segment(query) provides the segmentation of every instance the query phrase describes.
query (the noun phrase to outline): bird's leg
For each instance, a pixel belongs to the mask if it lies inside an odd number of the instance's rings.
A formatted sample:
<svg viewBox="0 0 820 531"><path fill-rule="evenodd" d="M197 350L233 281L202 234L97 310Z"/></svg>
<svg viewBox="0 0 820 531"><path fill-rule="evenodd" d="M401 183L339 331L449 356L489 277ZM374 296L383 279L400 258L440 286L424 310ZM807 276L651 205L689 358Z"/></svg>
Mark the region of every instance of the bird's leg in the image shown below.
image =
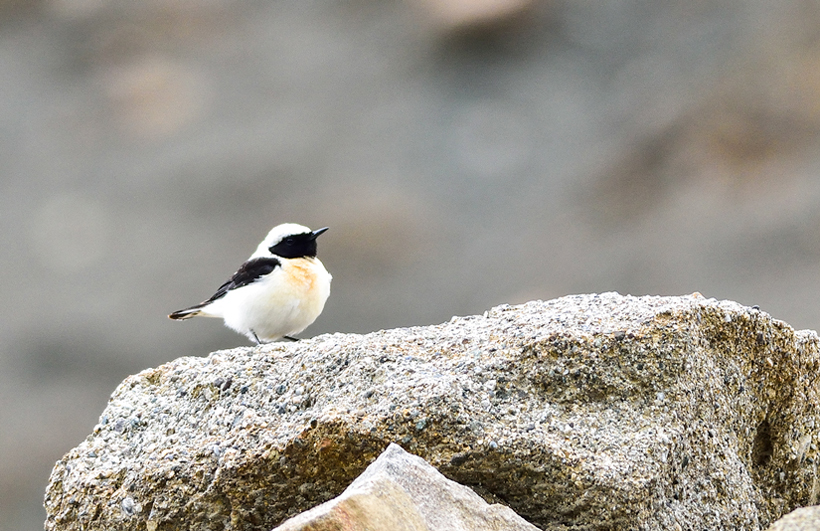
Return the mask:
<svg viewBox="0 0 820 531"><path fill-rule="evenodd" d="M285 335L283 338L293 342L299 341L299 338L296 338L291 336Z"/></svg>
<svg viewBox="0 0 820 531"><path fill-rule="evenodd" d="M258 345L260 345L264 343L260 340L255 331L251 330L250 331L254 338L257 344Z"/></svg>

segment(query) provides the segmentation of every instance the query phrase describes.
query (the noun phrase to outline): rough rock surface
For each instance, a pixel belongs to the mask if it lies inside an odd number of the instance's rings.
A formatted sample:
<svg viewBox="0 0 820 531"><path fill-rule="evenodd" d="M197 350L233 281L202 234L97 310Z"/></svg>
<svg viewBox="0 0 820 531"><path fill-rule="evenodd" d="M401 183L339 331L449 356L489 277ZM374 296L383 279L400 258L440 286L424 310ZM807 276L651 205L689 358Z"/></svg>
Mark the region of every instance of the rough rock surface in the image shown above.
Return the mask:
<svg viewBox="0 0 820 531"><path fill-rule="evenodd" d="M370 529L421 531L537 531L536 527L528 523L507 507L496 504L490 505L468 488L447 479L422 459L407 453L396 444L391 444L339 497L288 520L275 531L306 531Z"/></svg>
<svg viewBox="0 0 820 531"><path fill-rule="evenodd" d="M776 521L767 531L815 531L820 529L820 506L811 506L796 509L785 516Z"/></svg>
<svg viewBox="0 0 820 531"><path fill-rule="evenodd" d="M792 509L817 500L818 338L813 331L798 332L760 310L700 297L637 297L606 293L494 308L482 316L457 317L441 325L381 331L365 335L333 334L291 344L278 344L216 352L205 358L182 358L127 378L114 393L92 434L55 465L45 498L48 530L145 529L267 529L342 492L392 441L426 460L449 478L469 486L489 500L499 500L542 529L760 529Z"/></svg>

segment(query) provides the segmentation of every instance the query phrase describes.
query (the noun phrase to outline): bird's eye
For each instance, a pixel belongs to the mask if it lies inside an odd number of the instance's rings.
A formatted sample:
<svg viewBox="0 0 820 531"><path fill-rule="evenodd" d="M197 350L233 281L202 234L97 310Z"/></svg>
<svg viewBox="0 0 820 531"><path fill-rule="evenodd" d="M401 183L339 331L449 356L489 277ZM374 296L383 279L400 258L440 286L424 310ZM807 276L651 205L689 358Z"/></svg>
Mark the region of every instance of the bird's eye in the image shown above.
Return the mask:
<svg viewBox="0 0 820 531"><path fill-rule="evenodd" d="M285 243L289 244L293 244L294 242L294 238L292 237L288 237L285 239Z"/></svg>

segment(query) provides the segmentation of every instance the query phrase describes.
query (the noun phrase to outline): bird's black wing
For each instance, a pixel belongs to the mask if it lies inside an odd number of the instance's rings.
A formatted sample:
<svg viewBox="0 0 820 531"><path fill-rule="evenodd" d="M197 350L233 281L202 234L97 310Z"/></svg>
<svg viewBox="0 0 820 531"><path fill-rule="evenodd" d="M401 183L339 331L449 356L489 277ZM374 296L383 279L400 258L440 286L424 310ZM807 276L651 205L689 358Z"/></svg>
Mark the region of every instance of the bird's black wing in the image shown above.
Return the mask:
<svg viewBox="0 0 820 531"><path fill-rule="evenodd" d="M219 287L215 294L208 299L194 306L177 311L170 314L169 318L177 320L190 318L198 314L198 310L219 299L225 296L229 291L252 283L261 277L268 274L282 264L275 258L269 257L267 258L258 258L252 259L244 263L234 274L231 279Z"/></svg>
<svg viewBox="0 0 820 531"><path fill-rule="evenodd" d="M261 277L270 273L277 267L281 265L278 259L271 257L259 258L252 259L244 263L233 275L230 280L219 287L215 294L201 304L206 305L222 297L231 290L247 285L255 281Z"/></svg>

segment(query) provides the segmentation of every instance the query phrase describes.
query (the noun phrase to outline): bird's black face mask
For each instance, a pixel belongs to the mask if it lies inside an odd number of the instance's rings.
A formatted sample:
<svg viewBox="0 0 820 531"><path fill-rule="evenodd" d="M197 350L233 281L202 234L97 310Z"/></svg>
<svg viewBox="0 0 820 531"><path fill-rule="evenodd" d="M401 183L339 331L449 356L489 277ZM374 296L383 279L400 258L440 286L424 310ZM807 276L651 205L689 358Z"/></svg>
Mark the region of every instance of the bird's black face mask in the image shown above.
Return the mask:
<svg viewBox="0 0 820 531"><path fill-rule="evenodd" d="M284 238L275 245L269 248L270 252L275 255L287 258L316 257L317 251L317 247L316 238L328 229L324 228L311 232L288 236Z"/></svg>

